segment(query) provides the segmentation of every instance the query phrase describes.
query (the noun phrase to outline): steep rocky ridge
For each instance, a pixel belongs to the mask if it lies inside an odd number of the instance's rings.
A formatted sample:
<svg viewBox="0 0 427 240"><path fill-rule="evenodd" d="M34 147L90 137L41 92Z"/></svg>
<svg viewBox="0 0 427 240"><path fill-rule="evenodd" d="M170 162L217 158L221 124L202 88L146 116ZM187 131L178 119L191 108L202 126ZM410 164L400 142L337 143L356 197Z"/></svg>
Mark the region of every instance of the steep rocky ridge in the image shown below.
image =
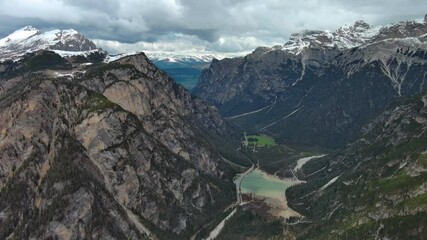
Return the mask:
<svg viewBox="0 0 427 240"><path fill-rule="evenodd" d="M323 31L309 31L302 34L293 35L288 43L271 48L261 47L245 57L212 61L209 69L204 70L193 93L218 107L223 114L249 131L266 133L286 143L332 147L343 146L357 137L362 126L378 115L393 99L418 93L425 88L425 78L427 55L427 30L426 23L402 22L375 29L364 22L358 21L352 26L345 26L335 32Z"/></svg>
<svg viewBox="0 0 427 240"><path fill-rule="evenodd" d="M427 157L426 153L427 133L427 94L424 90L422 94L396 102L370 124L366 125L359 139L340 151L323 158L306 163L297 174L300 178L305 179L307 183L289 188L286 193L290 206L303 214L306 218L291 224L300 239L333 239L337 238L350 239L358 238L367 239L423 239L427 234L426 222L427 218Z"/></svg>
<svg viewBox="0 0 427 240"><path fill-rule="evenodd" d="M77 239L86 238L103 239L188 238L215 215L234 201L233 172L221 159L220 154L229 158L246 158L235 154L233 130L218 114L215 108L207 105L200 99L192 97L187 91L150 63L144 54L129 56L110 63L92 62L82 64L73 57L63 58L53 52L42 51L26 55L11 68L3 62L0 83L0 208L0 239L57 238ZM35 66L27 62L44 59L57 59L54 61L36 61Z"/></svg>

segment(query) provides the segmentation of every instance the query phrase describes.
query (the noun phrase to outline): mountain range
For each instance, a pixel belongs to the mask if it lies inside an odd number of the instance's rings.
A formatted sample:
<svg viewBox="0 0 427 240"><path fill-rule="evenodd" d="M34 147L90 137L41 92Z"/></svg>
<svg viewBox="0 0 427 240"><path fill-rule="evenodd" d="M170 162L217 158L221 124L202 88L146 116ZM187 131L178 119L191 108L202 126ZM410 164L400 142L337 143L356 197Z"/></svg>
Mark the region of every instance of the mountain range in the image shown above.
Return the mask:
<svg viewBox="0 0 427 240"><path fill-rule="evenodd" d="M376 28L361 20L333 31L310 30L291 35L289 41L280 46L260 47L243 57L217 59L219 56L129 53L110 55L76 30L56 30L43 32L33 27L25 27L0 40L0 239L315 239L425 239L427 231L427 92L425 83L427 70L427 14L424 22L405 21ZM288 207L297 212L296 216L278 219L269 213L267 201L241 192L241 181L255 168L274 179L291 178L298 183L287 188L283 196ZM198 77L198 82L191 92L176 81L174 76L190 89ZM264 145L248 144L262 138Z"/></svg>

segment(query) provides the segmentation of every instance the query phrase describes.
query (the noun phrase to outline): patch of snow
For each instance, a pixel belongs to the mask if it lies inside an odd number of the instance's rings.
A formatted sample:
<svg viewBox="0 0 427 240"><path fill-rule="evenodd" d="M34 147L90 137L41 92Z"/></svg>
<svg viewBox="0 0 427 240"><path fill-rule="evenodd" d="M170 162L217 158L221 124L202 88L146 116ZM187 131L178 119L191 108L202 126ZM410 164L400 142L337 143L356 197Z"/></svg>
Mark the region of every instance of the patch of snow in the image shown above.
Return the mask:
<svg viewBox="0 0 427 240"><path fill-rule="evenodd" d="M105 63L108 63L113 62L122 58L133 55L140 53L141 52L133 52L129 53L126 53L114 55L108 55L104 60Z"/></svg>
<svg viewBox="0 0 427 240"><path fill-rule="evenodd" d="M336 182L339 177L338 175L337 177L335 177L332 179L318 190L322 191L324 190L331 185Z"/></svg>
<svg viewBox="0 0 427 240"><path fill-rule="evenodd" d="M68 73L54 72L56 78L57 77L74 77L74 74L72 73Z"/></svg>
<svg viewBox="0 0 427 240"><path fill-rule="evenodd" d="M82 56L84 56L86 57L93 53L100 51L97 49L98 50L82 51L70 51L54 50L50 50L63 57Z"/></svg>
<svg viewBox="0 0 427 240"><path fill-rule="evenodd" d="M325 156L327 155L325 154L321 155L312 156L303 158L302 158L298 160L297 159L297 164L293 170L295 172L299 170L304 164L311 160L324 157Z"/></svg>
<svg viewBox="0 0 427 240"><path fill-rule="evenodd" d="M65 77L74 78L76 74L83 74L87 71L82 71L76 70L78 71L70 71L72 72L68 71L69 72L65 71L66 72L62 71L50 71L51 75L52 73L54 77Z"/></svg>
<svg viewBox="0 0 427 240"><path fill-rule="evenodd" d="M302 63L302 71L300 77L291 85L294 86L303 79L303 78L305 74L306 68L306 64L303 60L301 63Z"/></svg>

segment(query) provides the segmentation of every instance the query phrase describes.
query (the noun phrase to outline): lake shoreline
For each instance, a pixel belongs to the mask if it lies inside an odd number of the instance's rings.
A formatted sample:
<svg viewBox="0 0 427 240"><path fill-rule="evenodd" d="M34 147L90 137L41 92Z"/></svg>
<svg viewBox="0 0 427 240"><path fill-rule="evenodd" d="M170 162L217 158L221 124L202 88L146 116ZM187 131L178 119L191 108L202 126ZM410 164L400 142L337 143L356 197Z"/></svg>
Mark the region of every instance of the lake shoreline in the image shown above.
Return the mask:
<svg viewBox="0 0 427 240"><path fill-rule="evenodd" d="M275 217L282 217L285 219L292 217L299 217L302 215L297 212L289 207L288 208L285 192L287 188L304 181L297 180L290 178L281 178L275 175L269 174L258 167L252 171L241 180L241 196L250 197L249 201L242 202L247 208L251 208L251 204L259 204L260 201L264 202L270 209L266 209L267 213Z"/></svg>

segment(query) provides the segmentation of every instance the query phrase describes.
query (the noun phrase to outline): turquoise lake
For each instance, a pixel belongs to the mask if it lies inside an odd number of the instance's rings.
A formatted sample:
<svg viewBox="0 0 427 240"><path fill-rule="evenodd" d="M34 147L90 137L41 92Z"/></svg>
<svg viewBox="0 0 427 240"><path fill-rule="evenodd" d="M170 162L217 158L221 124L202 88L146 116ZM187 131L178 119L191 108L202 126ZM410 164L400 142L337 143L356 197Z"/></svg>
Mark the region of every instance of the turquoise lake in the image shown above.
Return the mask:
<svg viewBox="0 0 427 240"><path fill-rule="evenodd" d="M275 198L279 198L284 197L285 191L288 187L292 186L295 182L289 179L282 180L277 177L269 175L257 169L253 171L248 175L244 177L241 183L241 193L251 193L255 194L259 196L263 196Z"/></svg>

